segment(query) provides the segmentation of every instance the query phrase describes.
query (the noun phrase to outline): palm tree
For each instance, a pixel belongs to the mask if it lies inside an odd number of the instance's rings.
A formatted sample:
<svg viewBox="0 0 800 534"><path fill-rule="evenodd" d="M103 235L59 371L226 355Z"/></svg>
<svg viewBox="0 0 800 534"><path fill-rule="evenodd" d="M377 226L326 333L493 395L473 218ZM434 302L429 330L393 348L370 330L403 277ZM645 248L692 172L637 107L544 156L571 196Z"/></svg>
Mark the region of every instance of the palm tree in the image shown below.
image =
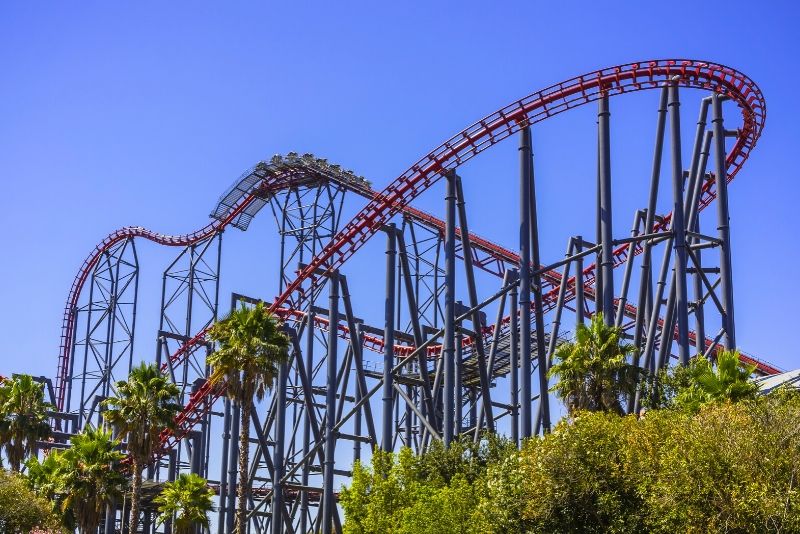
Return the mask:
<svg viewBox="0 0 800 534"><path fill-rule="evenodd" d="M95 533L101 518L108 506L121 496L126 484L126 479L120 471L120 461L124 458L124 454L118 450L119 441L113 439L112 434L101 429L88 428L82 433L72 437L70 447L61 454L64 463L62 489L64 496L62 511L70 510L74 515L75 521L82 534Z"/></svg>
<svg viewBox="0 0 800 534"><path fill-rule="evenodd" d="M151 458L159 443L160 433L165 429L174 427L174 417L182 407L178 402L180 391L178 387L164 376L156 365L143 363L131 370L127 381L120 381L116 383L117 395L102 402L107 409L104 413L104 419L115 428L119 436L127 436L127 449L131 461L132 481L129 532L136 532L138 525L142 478L142 470Z"/></svg>
<svg viewBox="0 0 800 534"><path fill-rule="evenodd" d="M18 472L26 457L32 455L36 447L36 442L46 438L50 435L51 429L48 421L47 410L52 406L44 401L44 385L33 380L30 375L20 375L12 379L3 381L0 385L0 443L4 449L12 470Z"/></svg>
<svg viewBox="0 0 800 534"><path fill-rule="evenodd" d="M196 526L208 527L209 523L208 515L212 508L212 502L213 490L208 488L206 479L194 474L182 474L173 482L166 482L160 494L154 499L160 513L158 520L160 525L174 516L175 518L174 526L176 534L192 534Z"/></svg>
<svg viewBox="0 0 800 534"><path fill-rule="evenodd" d="M277 321L261 302L254 307L234 309L227 317L216 323L209 330L208 337L219 344L219 348L207 357L207 362L214 368L209 380L213 384L225 383L227 396L240 407L239 483L237 496L236 527L237 534L244 534L249 456L249 437L251 413L254 395L260 402L267 390L271 389L280 364L287 360L289 341L286 335L280 331Z"/></svg>
<svg viewBox="0 0 800 534"><path fill-rule="evenodd" d="M63 527L70 532L75 530L74 518L71 510L64 508L66 478L68 474L68 467L62 450L51 450L40 462L37 456L31 456L25 464L27 471L27 483L35 493L50 502L54 513L58 516Z"/></svg>
<svg viewBox="0 0 800 534"><path fill-rule="evenodd" d="M574 341L562 343L555 352L555 362L548 372L549 377L558 376L558 382L550 391L554 391L566 405L570 415L579 410L615 412L613 413L624 414L622 399L635 393L639 372L638 368L628 363L627 358L636 348L621 341L621 329L604 324L602 313L596 313L588 326L580 324L576 331Z"/></svg>
<svg viewBox="0 0 800 534"><path fill-rule="evenodd" d="M759 387L750 379L755 369L755 365L748 365L740 362L740 355L738 351L721 351L717 356L715 366L707 359L699 355L691 360L685 372L688 379L688 385L678 392L675 403L679 406L695 411L703 404L709 402L724 401L735 402L742 400L755 398Z"/></svg>

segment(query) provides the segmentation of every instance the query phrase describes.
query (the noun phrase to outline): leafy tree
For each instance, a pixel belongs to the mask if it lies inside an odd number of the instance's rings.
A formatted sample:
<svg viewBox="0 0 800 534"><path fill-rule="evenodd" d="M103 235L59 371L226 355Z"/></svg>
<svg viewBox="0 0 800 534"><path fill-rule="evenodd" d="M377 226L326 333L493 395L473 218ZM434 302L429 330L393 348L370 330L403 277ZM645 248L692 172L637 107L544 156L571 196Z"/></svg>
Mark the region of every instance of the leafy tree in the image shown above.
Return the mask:
<svg viewBox="0 0 800 534"><path fill-rule="evenodd" d="M411 466L414 459L410 449L402 449L398 456L376 448L372 457L371 466L365 466L359 462L355 463L350 486L342 489L339 500L345 514L344 534L367 534L383 532L387 534L397 532L402 522L403 511L414 503L414 495L418 489L411 471Z"/></svg>
<svg viewBox="0 0 800 534"><path fill-rule="evenodd" d="M159 523L163 523L174 516L175 520L174 525L176 534L191 534L196 526L208 527L209 523L208 515L212 508L212 497L214 493L207 485L207 480L195 474L182 474L173 482L166 482L160 494L153 500L158 506L159 514Z"/></svg>
<svg viewBox="0 0 800 534"><path fill-rule="evenodd" d="M121 472L120 463L124 456L118 449L120 443L112 438L112 434L104 430L90 428L71 438L71 446L61 454L64 464L62 489L64 497L61 510L71 510L74 515L76 523L81 532L85 534L94 533L99 525L100 519L108 506L121 496L127 482Z"/></svg>
<svg viewBox="0 0 800 534"><path fill-rule="evenodd" d="M350 487L343 488L339 501L345 512L344 532L352 534L387 533L417 534L446 532L461 533L496 532L516 532L520 524L513 525L510 530L492 527L488 506L480 506L487 493L488 473L492 465L503 464L507 458L516 455L516 448L510 443L495 436L487 436L478 443L466 438L454 441L448 449L436 441L424 455L416 456L406 447L396 454L375 450L370 467L356 463Z"/></svg>
<svg viewBox="0 0 800 534"><path fill-rule="evenodd" d="M463 435L451 443L449 447L445 447L441 441L434 441L426 452L415 459L411 468L415 479L439 486L447 485L457 474L463 477L471 484L486 474L488 466L513 452L515 448L511 442L494 434L485 434L477 443L471 436Z"/></svg>
<svg viewBox="0 0 800 534"><path fill-rule="evenodd" d="M116 383L117 395L102 402L108 408L104 413L105 420L115 427L120 436L127 436L127 449L131 460L132 482L130 517L130 531L134 533L138 529L142 478L142 470L149 461L159 444L159 435L165 429L174 427L174 418L182 406L178 402L180 391L178 387L164 376L156 365L143 363L132 369L127 381L120 381Z"/></svg>
<svg viewBox="0 0 800 534"><path fill-rule="evenodd" d="M27 480L31 489L43 497L50 500L55 500L60 492L63 484L62 480L64 472L65 466L62 455L62 451L57 450L53 450L40 461L36 456L29 458L25 465L27 474Z"/></svg>
<svg viewBox="0 0 800 534"><path fill-rule="evenodd" d="M287 361L289 341L287 336L280 330L277 319L271 315L263 303L258 303L255 307L234 309L227 317L216 323L209 330L208 337L219 344L219 348L206 359L213 369L210 379L212 384L225 384L227 396L240 406L239 482L237 492L236 533L243 534L246 528L246 506L249 454L249 439L251 412L254 397L261 401L267 390L271 389L278 372L278 366Z"/></svg>
<svg viewBox="0 0 800 534"><path fill-rule="evenodd" d="M479 495L475 490L474 483L470 483L463 474L456 474L447 485L439 487L428 487L422 486L417 493L417 497L412 505L403 511L400 526L397 531L404 534L438 534L443 533L464 534L477 533L473 518L475 514L479 500Z"/></svg>
<svg viewBox="0 0 800 534"><path fill-rule="evenodd" d="M798 397L784 399L771 395L764 399L734 403L708 403L692 416L670 411L651 412L644 418L645 428L656 419L670 420L670 431L659 454L652 459L656 474L646 494L649 526L653 532L800 532L800 492L797 485L800 472L800 403Z"/></svg>
<svg viewBox="0 0 800 534"><path fill-rule="evenodd" d="M58 517L54 514L50 503L45 499L33 493L22 476L17 473L0 470L0 531L7 534L28 533L38 529L54 532L60 532L61 528Z"/></svg>
<svg viewBox="0 0 800 534"><path fill-rule="evenodd" d="M344 531L351 534L454 532L458 533L579 532L639 533L710 532L800 532L800 392L783 390L761 397L734 402L706 402L695 412L682 409L651 410L642 418L603 412L576 412L545 436L528 439L520 452L500 441L484 440L481 445L455 442L452 448L434 447L421 457L404 448L398 455L376 451L369 467L356 463L351 485L343 489L339 500L345 512Z"/></svg>
<svg viewBox="0 0 800 534"><path fill-rule="evenodd" d="M489 533L506 533L531 532L533 527L530 521L523 517L526 501L526 488L529 483L522 468L522 455L512 446L502 457L490 461L482 485L477 485L475 490L480 498L477 507L477 513L472 517L476 532Z"/></svg>
<svg viewBox="0 0 800 534"><path fill-rule="evenodd" d="M704 403L724 401L734 402L755 399L759 387L750 379L756 366L742 364L738 351L721 351L717 357L715 365L704 357L698 356L692 359L687 366L677 366L667 370L660 370L655 376L648 379L645 384L643 397L645 406L652 409L665 408L674 408L697 412Z"/></svg>
<svg viewBox="0 0 800 534"><path fill-rule="evenodd" d="M689 386L679 391L675 401L677 405L696 411L702 403L717 401L725 401L736 402L742 400L755 398L759 388L750 379L755 369L755 365L746 365L742 363L738 352L722 351L717 356L715 367L709 360L700 356L693 358L688 368Z"/></svg>
<svg viewBox="0 0 800 534"><path fill-rule="evenodd" d="M635 392L639 375L639 369L628 363L627 358L635 349L632 345L622 343L621 329L604 325L602 313L597 313L592 318L589 326L579 325L576 331L574 341L562 343L555 352L555 362L548 372L548 377L558 377L558 383L551 389L564 402L570 415L580 410L603 411L624 414L623 400Z"/></svg>
<svg viewBox="0 0 800 534"><path fill-rule="evenodd" d="M46 439L50 434L51 429L48 422L47 411L51 406L44 401L44 385L36 382L30 375L20 375L12 379L8 379L0 383L0 443L4 449L12 470L18 472L27 457L33 454L38 440Z"/></svg>
<svg viewBox="0 0 800 534"><path fill-rule="evenodd" d="M575 413L574 422L561 421L547 437L528 440L522 454L524 489L524 515L536 532L643 532L640 513L644 504L637 490L636 475L626 457L627 437L638 422L632 417L620 418L615 413Z"/></svg>
<svg viewBox="0 0 800 534"><path fill-rule="evenodd" d="M524 481L524 517L534 532L800 532L800 492L797 486L800 465L800 396L795 394L731 403L706 403L695 413L684 410L651 410L644 418L597 413L579 413L572 423L564 421L548 436L529 440L522 452L522 477Z"/></svg>
<svg viewBox="0 0 800 534"><path fill-rule="evenodd" d="M67 477L70 473L62 451L52 449L41 462L36 456L30 457L26 463L27 479L30 488L39 496L47 500L51 504L52 512L58 516L63 527L70 531L75 531L75 520L71 509L65 506L65 487Z"/></svg>

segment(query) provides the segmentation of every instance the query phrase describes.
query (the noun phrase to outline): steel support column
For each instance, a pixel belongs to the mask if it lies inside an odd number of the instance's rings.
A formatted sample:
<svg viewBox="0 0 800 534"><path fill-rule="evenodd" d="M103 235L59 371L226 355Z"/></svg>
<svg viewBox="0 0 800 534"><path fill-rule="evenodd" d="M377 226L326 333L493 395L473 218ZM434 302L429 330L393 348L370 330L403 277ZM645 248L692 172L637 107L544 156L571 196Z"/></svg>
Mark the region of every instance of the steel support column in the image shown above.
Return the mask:
<svg viewBox="0 0 800 534"><path fill-rule="evenodd" d="M672 83L669 87L669 107L671 139L673 208L672 217L673 245L675 252L675 312L678 328L678 351L680 363L685 366L689 360L688 313L688 304L686 270L687 264L686 239L686 229L684 217L684 205L683 188L684 184L681 151L680 122L680 105L678 87L676 83ZM662 344L669 338L671 342L672 331L662 331Z"/></svg>
<svg viewBox="0 0 800 534"><path fill-rule="evenodd" d="M309 309L307 314L306 331L306 345L304 359L296 358L296 365L303 368L304 376L310 380L313 375L314 361L314 322L315 318L313 292L309 305ZM308 527L307 522L309 514L309 498L308 491L302 491L300 497L300 531L304 533L308 532ZM303 419L303 457L310 455L312 437L311 432L311 414L307 413ZM308 488L310 473L310 467L309 462L304 462L301 473L301 485ZM313 398L307 402L313 410Z"/></svg>
<svg viewBox="0 0 800 534"><path fill-rule="evenodd" d="M722 97L716 93L712 97L712 115L713 137L715 148L715 170L718 235L723 244L720 256L720 270L722 301L725 312L723 319L723 326L725 330L725 348L730 351L736 348L733 293L730 228L727 187L727 166L726 161L725 138L722 109Z"/></svg>
<svg viewBox="0 0 800 534"><path fill-rule="evenodd" d="M325 437L323 475L322 518L322 532L326 534L332 532L333 516L336 512L335 508L334 491L335 439L335 428L337 369L337 335L339 295L339 273L335 271L329 275L329 320L327 366L326 400ZM386 307L393 310L393 306Z"/></svg>
<svg viewBox="0 0 800 534"><path fill-rule="evenodd" d="M397 269L397 247L396 236L397 230L394 224L390 224L387 230L386 269L384 323L383 374L383 389L382 434L381 439L382 449L390 453L393 449L394 426L393 421L393 404L394 394L393 387L394 347L395 312L395 276Z"/></svg>
<svg viewBox="0 0 800 534"><path fill-rule="evenodd" d="M614 291L613 268L614 270L612 220L610 138L610 116L608 98L608 94L603 94L599 100L598 121L599 195L600 233L601 257L600 270L602 274L602 309L605 324L610 326L614 324L614 311L613 307Z"/></svg>
<svg viewBox="0 0 800 534"><path fill-rule="evenodd" d="M510 382L509 386L510 390L511 418L511 440L518 446L520 445L519 424L519 327L518 314L519 310L517 285L511 288L509 299L510 321ZM517 273L512 271L512 275L516 279Z"/></svg>
<svg viewBox="0 0 800 534"><path fill-rule="evenodd" d="M223 415L222 451L221 458L220 487L217 526L217 534L225 534L225 525L226 499L228 487L227 474L228 468L227 459L229 456L229 449L231 438L231 413L232 409L230 399L226 397L224 401Z"/></svg>
<svg viewBox="0 0 800 534"><path fill-rule="evenodd" d="M443 438L445 447L449 447L453 437L454 419L454 390L455 324L455 238L457 183L457 176L453 171L446 175L446 191L445 202L446 206L445 225L445 261L444 334L442 356L444 377Z"/></svg>
<svg viewBox="0 0 800 534"><path fill-rule="evenodd" d="M655 221L655 216L663 153L663 143L666 126L667 105L668 97L668 87L663 87L660 93L660 97L657 120L655 145L654 149L647 209L643 233L648 234L652 233ZM637 313L635 321L634 342L636 349L632 363L637 366L640 364L641 347L644 331L647 326L647 303L652 291L652 243L647 239L643 244L639 293L637 305ZM638 410L638 406L629 406L629 411Z"/></svg>
<svg viewBox="0 0 800 534"><path fill-rule="evenodd" d="M531 146L530 156L531 160L530 167L530 216L531 258L532 264L535 268L531 281L533 292L537 364L537 371L540 391L535 433L539 434L540 425L545 433L550 431L551 424L550 419L547 372L548 368L546 338L545 333L542 288L542 283L539 239L537 202L535 182L535 170L533 160L533 151Z"/></svg>
<svg viewBox="0 0 800 534"><path fill-rule="evenodd" d="M240 406L236 403L232 403L233 408L231 420L231 437L229 446L228 469L227 500L225 519L226 519L226 532L230 533L234 532L237 489L237 477L238 467L239 445L240 419L241 421Z"/></svg>
<svg viewBox="0 0 800 534"><path fill-rule="evenodd" d="M520 293L519 300L521 325L520 330L520 371L521 375L520 386L520 431L522 439L530 437L532 433L531 400L531 284L530 230L531 158L531 135L529 126L525 126L520 133L519 155L520 159L520 212L519 231L520 253Z"/></svg>
<svg viewBox="0 0 800 534"><path fill-rule="evenodd" d="M575 260L576 267L575 280L575 300L576 322L576 328L580 325L584 325L585 313L585 302L584 269L583 256L581 254L583 250L583 240L581 235L575 237L574 242L574 253L579 256Z"/></svg>
<svg viewBox="0 0 800 534"><path fill-rule="evenodd" d="M284 362L279 367L275 394L276 400L275 442L273 464L274 468L273 481L272 512L272 534L279 534L284 532L283 518L284 502L284 488L282 479L284 475L284 457L286 413L286 393L288 377L288 363ZM264 455L269 453L264 449Z"/></svg>
<svg viewBox="0 0 800 534"><path fill-rule="evenodd" d="M474 272L472 247L469 236L470 235L464 196L460 178L455 174L458 216L460 224L462 247L462 256L464 260L465 275L470 305L473 308L479 304ZM475 351L477 355L477 364L482 396L482 410L479 416L479 425L481 427L485 418L486 427L489 432L494 432L494 419L492 411L490 370L487 365L487 360L482 336L479 334L475 336ZM475 332L480 333L484 325L481 320L481 313L476 310L472 315L472 321Z"/></svg>

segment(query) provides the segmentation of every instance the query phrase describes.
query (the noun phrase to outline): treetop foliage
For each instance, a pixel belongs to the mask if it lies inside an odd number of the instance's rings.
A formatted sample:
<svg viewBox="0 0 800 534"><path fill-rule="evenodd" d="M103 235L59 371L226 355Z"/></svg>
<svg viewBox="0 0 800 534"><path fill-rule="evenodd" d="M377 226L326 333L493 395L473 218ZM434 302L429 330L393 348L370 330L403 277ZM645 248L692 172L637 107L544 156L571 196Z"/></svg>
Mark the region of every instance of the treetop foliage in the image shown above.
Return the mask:
<svg viewBox="0 0 800 534"><path fill-rule="evenodd" d="M356 464L351 485L343 489L340 502L345 512L344 532L352 534L387 533L510 533L523 532L572 533L595 532L640 533L709 532L800 532L800 432L800 394L781 392L756 399L705 403L695 412L679 409L650 410L642 418L603 412L577 412L569 419L562 420L550 434L526 441L521 451L497 438L482 440L477 458L471 456L475 446L457 442L449 451L440 446L419 457L406 448L395 455L376 451L370 467Z"/></svg>
<svg viewBox="0 0 800 534"><path fill-rule="evenodd" d="M231 311L228 316L212 325L208 332L208 338L218 343L219 347L208 358L208 362L214 369L209 379L212 383L226 382L228 396L234 400L251 402L253 394L260 400L272 386L278 371L277 366L288 358L289 339L280 329L279 322L269 311L262 301L251 309L243 305Z"/></svg>
<svg viewBox="0 0 800 534"><path fill-rule="evenodd" d="M62 531L58 515L53 512L51 504L48 500L35 494L29 487L25 479L22 475L0 469L0 531L7 534L28 533L36 529L46 530L54 533Z"/></svg>
<svg viewBox="0 0 800 534"><path fill-rule="evenodd" d="M578 324L574 340L560 344L554 354L555 361L547 373L549 378L557 377L558 381L551 389L565 404L569 413L583 410L594 411L609 411L622 415L624 411L624 401L635 393L641 369L627 362L627 357L635 350L633 345L622 343L622 329L605 325L602 313L593 314L589 326Z"/></svg>
<svg viewBox="0 0 800 534"><path fill-rule="evenodd" d="M340 501L345 513L344 531L351 534L388 533L547 533L800 532L800 431L800 392L782 389L758 398L756 385L749 380L754 369L741 363L737 352L719 352L715 365L699 356L687 366L661 372L647 381L642 397L649 410L638 416L624 414L622 401L636 390L626 359L629 350L620 341L619 332L596 316L590 325L578 331L575 341L560 347L551 373L561 381L554 389L567 404L570 413L548 434L527 439L520 450L501 438L485 436L478 444L462 437L447 450L437 442L421 457L404 448L397 455L375 451L371 467L356 464L351 485L343 490Z"/></svg>

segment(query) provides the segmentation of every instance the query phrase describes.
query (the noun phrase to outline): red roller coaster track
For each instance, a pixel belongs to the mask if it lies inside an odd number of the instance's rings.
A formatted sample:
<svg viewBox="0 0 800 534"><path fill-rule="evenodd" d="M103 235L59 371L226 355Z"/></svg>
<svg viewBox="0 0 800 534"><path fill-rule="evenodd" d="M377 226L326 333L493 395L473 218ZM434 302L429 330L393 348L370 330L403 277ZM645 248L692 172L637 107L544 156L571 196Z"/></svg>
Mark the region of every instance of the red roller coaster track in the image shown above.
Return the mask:
<svg viewBox="0 0 800 534"><path fill-rule="evenodd" d="M597 100L603 93L611 96L634 91L659 88L672 81L683 87L704 89L729 96L741 108L743 120L736 143L727 156L728 180L732 180L741 168L758 140L764 124L766 105L759 88L745 75L733 69L714 63L690 60L657 60L633 63L605 69L571 79L532 94L507 106L470 126L441 145L417 162L369 202L298 275L272 305L271 310L282 315L295 314L284 307L292 294L302 292L301 285L325 270L337 269L394 216L402 211L437 225L442 221L407 207L409 203L449 171L518 131L526 124L534 124L567 110ZM64 316L56 391L59 408L63 408L65 388L76 323L75 311L82 287L103 252L122 240L139 237L170 246L185 246L209 237L229 224L256 198L254 193L242 198L225 217L196 232L180 236L168 236L154 233L140 227L131 227L116 231L103 240L84 262L72 285ZM163 435L165 447L169 447L203 415L221 392L206 383L193 394L184 410L177 418L178 428L174 435ZM179 360L204 341L205 331L199 333L176 352L171 359ZM707 182L699 202L701 210L716 198L713 182ZM480 244L485 249L511 262L517 256L488 242ZM291 185L273 178L259 187L259 194ZM627 246L615 250L616 265L627 261ZM777 369L765 363L754 360L763 374L776 373ZM588 287L594 282L594 265L586 268ZM668 214L659 224L658 230L666 230L670 218ZM559 273L550 273L555 287L561 282ZM574 286L574 277L567 282Z"/></svg>

